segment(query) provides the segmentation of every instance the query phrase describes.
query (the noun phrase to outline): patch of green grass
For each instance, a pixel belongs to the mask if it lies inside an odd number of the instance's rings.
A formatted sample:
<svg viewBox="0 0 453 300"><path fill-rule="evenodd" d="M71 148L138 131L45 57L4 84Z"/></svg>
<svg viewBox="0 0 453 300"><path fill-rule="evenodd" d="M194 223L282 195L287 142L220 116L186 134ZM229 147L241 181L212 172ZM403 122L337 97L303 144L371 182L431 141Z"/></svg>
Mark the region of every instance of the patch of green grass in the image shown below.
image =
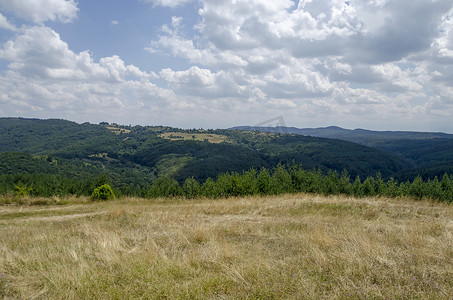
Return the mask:
<svg viewBox="0 0 453 300"><path fill-rule="evenodd" d="M178 173L182 169L189 163L195 159L189 155L168 154L164 156L156 165L156 169L159 177L171 177Z"/></svg>

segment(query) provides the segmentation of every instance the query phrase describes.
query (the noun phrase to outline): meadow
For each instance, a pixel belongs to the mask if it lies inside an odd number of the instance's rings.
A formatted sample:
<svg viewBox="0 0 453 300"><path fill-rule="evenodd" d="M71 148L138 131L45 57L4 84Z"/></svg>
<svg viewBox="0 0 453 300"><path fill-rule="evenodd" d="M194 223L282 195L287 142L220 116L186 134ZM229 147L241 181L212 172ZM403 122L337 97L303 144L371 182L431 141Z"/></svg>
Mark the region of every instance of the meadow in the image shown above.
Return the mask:
<svg viewBox="0 0 453 300"><path fill-rule="evenodd" d="M0 298L7 299L291 299L453 299L453 206L443 202L379 197L357 198L338 195L326 196L300 193L274 196L258 196L209 199L159 198L155 199L123 198L114 201L92 202L87 198L26 198L21 204L0 206Z"/></svg>
<svg viewBox="0 0 453 300"><path fill-rule="evenodd" d="M160 137L164 139L176 141L178 140L189 141L207 141L207 142L216 144L228 141L228 137L224 135L216 134L205 133L201 133L195 132L197 133L189 132L190 133L182 132L167 132L159 134L159 138Z"/></svg>

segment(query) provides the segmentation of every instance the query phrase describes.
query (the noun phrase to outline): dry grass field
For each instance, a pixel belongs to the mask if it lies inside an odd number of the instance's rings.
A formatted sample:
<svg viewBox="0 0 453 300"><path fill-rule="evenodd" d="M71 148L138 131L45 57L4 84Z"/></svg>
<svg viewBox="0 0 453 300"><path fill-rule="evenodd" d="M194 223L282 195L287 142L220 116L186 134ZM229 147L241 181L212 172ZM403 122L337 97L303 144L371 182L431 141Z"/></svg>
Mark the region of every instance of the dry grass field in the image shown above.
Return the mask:
<svg viewBox="0 0 453 300"><path fill-rule="evenodd" d="M216 144L228 141L228 137L223 135L216 134L202 133L194 133L174 132L168 132L160 134L159 133L159 137L166 139L175 141L178 140L203 141L207 141L210 143L214 143Z"/></svg>
<svg viewBox="0 0 453 300"><path fill-rule="evenodd" d="M277 299L453 299L453 206L431 202L382 198L356 199L338 196L328 197L299 194L295 195L241 198L188 200L179 199L151 200L127 198L115 201L90 203L83 199L69 199L69 204L40 206L0 206L0 298L11 299Z"/></svg>

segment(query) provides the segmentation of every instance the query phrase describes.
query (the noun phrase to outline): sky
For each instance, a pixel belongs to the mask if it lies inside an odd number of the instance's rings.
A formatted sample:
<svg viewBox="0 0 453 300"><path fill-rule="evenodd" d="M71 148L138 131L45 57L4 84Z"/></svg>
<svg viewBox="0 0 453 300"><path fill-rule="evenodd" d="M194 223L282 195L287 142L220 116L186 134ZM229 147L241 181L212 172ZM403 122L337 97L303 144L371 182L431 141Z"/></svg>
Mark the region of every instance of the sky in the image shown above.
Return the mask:
<svg viewBox="0 0 453 300"><path fill-rule="evenodd" d="M60 118L78 122L98 123L104 121L127 125L165 125L183 128L226 128L234 126L263 124L292 126L301 128L335 126L381 130L439 131L453 133L453 2L449 0L277 0L13 0L0 0L0 117Z"/></svg>

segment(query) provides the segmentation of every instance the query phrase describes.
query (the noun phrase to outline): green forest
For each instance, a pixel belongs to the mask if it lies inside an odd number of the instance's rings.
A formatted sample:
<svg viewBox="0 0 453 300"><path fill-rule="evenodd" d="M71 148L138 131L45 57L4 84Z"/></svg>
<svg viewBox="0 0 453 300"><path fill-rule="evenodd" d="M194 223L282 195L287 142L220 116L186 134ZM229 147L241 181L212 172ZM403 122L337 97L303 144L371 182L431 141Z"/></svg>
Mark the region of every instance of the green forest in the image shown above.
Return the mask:
<svg viewBox="0 0 453 300"><path fill-rule="evenodd" d="M345 140L275 132L268 133L249 130L214 130L192 129L186 130L160 126L125 126L103 122L99 124L78 123L54 119L48 120L13 118L0 118L0 194L11 195L15 197L28 196L79 195L90 196L96 188L105 185L112 186L115 196L163 197L167 196L204 197L222 197L246 195L291 193L296 192L366 196L378 195L395 197L404 196L452 201L453 162L452 139L413 136L386 140L380 137L373 147Z"/></svg>

